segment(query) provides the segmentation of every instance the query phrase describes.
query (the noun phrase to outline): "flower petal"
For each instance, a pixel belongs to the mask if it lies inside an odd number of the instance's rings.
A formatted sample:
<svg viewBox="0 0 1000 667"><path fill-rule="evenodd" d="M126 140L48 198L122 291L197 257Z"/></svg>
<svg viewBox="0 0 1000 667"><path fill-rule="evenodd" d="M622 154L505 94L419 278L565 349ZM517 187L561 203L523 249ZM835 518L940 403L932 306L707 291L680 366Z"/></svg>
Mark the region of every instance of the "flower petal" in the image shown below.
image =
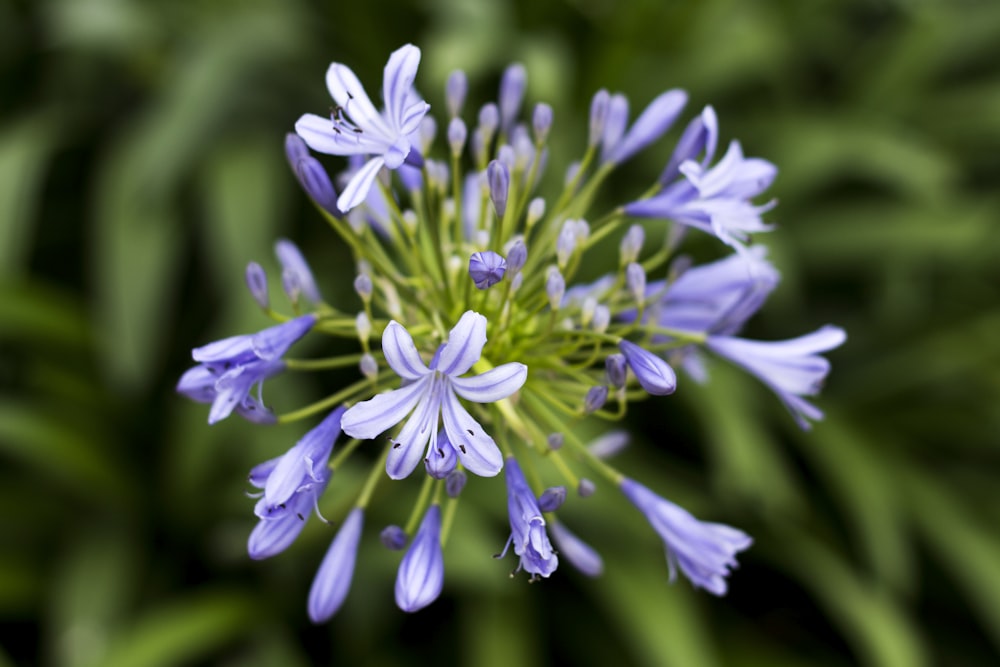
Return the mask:
<svg viewBox="0 0 1000 667"><path fill-rule="evenodd" d="M327 85L331 95L335 101L358 127L363 133L376 134L376 139L385 139L391 135L390 130L372 103L363 86L349 67L339 63L332 63L328 69L326 76Z"/></svg>
<svg viewBox="0 0 1000 667"><path fill-rule="evenodd" d="M480 476L489 477L497 475L503 467L503 457L494 441L460 403L451 390L445 390L442 405L442 414L445 431L463 466L471 472Z"/></svg>
<svg viewBox="0 0 1000 667"><path fill-rule="evenodd" d="M320 153L345 156L381 153L386 148L386 138L374 134L358 133L340 128L334 129L334 121L329 117L320 116L315 114L304 114L296 121L295 128L296 133L304 140L309 147Z"/></svg>
<svg viewBox="0 0 1000 667"><path fill-rule="evenodd" d="M377 395L368 400L357 403L346 411L341 420L341 427L343 431L354 438L369 439L374 437L402 421L424 394L432 377L428 375L423 379L401 388Z"/></svg>
<svg viewBox="0 0 1000 667"><path fill-rule="evenodd" d="M385 162L384 157L374 157L353 175L337 201L337 207L345 213L364 202L369 193L379 171Z"/></svg>
<svg viewBox="0 0 1000 667"><path fill-rule="evenodd" d="M528 369L526 365L516 362L511 362L497 367L477 376L462 378L451 378L450 382L456 393L463 398L478 403L488 403L498 401L511 395L521 388L526 380Z"/></svg>
<svg viewBox="0 0 1000 667"><path fill-rule="evenodd" d="M416 380L431 372L423 362L408 331L396 321L391 321L384 331L382 338L382 348L387 363L396 374L407 380Z"/></svg>
<svg viewBox="0 0 1000 667"><path fill-rule="evenodd" d="M422 459L432 436L436 436L438 416L440 409L440 390L432 384L394 441L386 461L386 472L391 479L403 479L412 473Z"/></svg>
<svg viewBox="0 0 1000 667"><path fill-rule="evenodd" d="M386 116L394 132L401 134L404 116L407 106L407 99L414 81L421 57L420 49L408 43L392 53L384 69L383 88L383 95L386 106Z"/></svg>
<svg viewBox="0 0 1000 667"><path fill-rule="evenodd" d="M480 359L483 347L486 342L486 333L487 319L482 315L470 310L464 313L457 324L450 331L447 343L443 346L435 369L448 376L458 376L465 373Z"/></svg>

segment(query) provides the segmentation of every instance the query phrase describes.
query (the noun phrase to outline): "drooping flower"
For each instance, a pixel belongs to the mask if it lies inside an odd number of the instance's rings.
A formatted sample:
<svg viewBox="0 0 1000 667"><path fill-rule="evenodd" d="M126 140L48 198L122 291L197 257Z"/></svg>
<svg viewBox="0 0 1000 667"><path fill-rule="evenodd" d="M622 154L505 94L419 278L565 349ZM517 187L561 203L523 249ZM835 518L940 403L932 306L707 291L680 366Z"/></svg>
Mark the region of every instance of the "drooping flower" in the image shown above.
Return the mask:
<svg viewBox="0 0 1000 667"><path fill-rule="evenodd" d="M413 83L420 60L420 50L412 45L405 45L391 55L384 72L383 89L385 108L381 115L375 108L362 85L351 69L340 63L331 63L326 76L327 86L337 106L329 118L307 113L296 122L296 131L312 149L337 156L368 155L373 156L351 179L337 201L337 207L345 213L364 201L378 172L383 166L395 170L407 161L419 166L422 159L411 148L411 135L417 131L430 106L414 93Z"/></svg>
<svg viewBox="0 0 1000 667"><path fill-rule="evenodd" d="M631 216L667 219L699 229L714 236L743 253L751 233L771 231L773 227L763 222L761 215L773 207L774 202L757 206L750 201L769 187L777 172L773 164L760 158L744 158L739 142L733 140L726 154L714 167L708 169L690 159L679 166L680 171L686 178L670 185L652 197L632 202L623 208Z"/></svg>
<svg viewBox="0 0 1000 667"><path fill-rule="evenodd" d="M521 558L517 571L524 570L535 576L548 577L558 567L558 558L549 541L546 531L546 523L534 494L531 490L515 458L508 456L505 467L505 473L508 495L508 513L512 533L507 546L513 545L515 553Z"/></svg>
<svg viewBox="0 0 1000 667"><path fill-rule="evenodd" d="M342 420L342 429L352 437L364 439L372 438L399 423L413 410L412 414L396 437L387 459L387 472L392 479L400 479L409 475L417 465L436 431L440 415L449 442L457 449L458 458L467 470L481 476L495 476L503 466L502 457L494 441L458 400L458 396L477 403L495 402L511 395L523 385L527 377L527 366L517 362L506 363L477 376L461 378L479 359L486 341L486 318L471 310L465 312L450 333L447 342L440 347L429 367L424 364L408 331L396 321L391 321L383 333L382 346L387 364L407 383L403 386L361 402L348 409Z"/></svg>
<svg viewBox="0 0 1000 667"><path fill-rule="evenodd" d="M724 595L727 590L726 578L737 565L735 555L752 544L752 539L742 531L724 524L700 521L682 508L656 494L644 486L626 477L620 484L621 491L644 515L664 542L671 582L675 580L677 567L697 587L702 588L718 596Z"/></svg>
<svg viewBox="0 0 1000 667"><path fill-rule="evenodd" d="M823 412L801 397L817 395L830 368L830 362L818 354L836 348L846 340L846 334L842 328L827 325L812 333L785 341L757 341L729 336L709 336L706 342L708 349L742 367L771 388L788 409L799 426L806 431L810 428L809 419L816 420L822 419Z"/></svg>
<svg viewBox="0 0 1000 667"><path fill-rule="evenodd" d="M361 507L355 507L347 516L332 542L316 574L309 593L307 609L310 619L317 624L327 621L339 610L349 592L363 525L364 514Z"/></svg>
<svg viewBox="0 0 1000 667"><path fill-rule="evenodd" d="M440 505L432 504L428 509L413 541L400 563L395 586L395 598L397 606L405 612L415 612L432 603L440 594L443 586L444 574L443 552L440 541L441 521Z"/></svg>
<svg viewBox="0 0 1000 667"><path fill-rule="evenodd" d="M315 314L308 314L263 330L255 334L236 336L217 341L193 350L192 357L201 364L188 370L181 378L175 388L178 392L198 402L212 404L208 421L213 424L235 412L251 421L260 422L274 422L274 416L264 405L259 393L256 397L250 395L253 387L285 369L281 358L291 345L309 331L316 322Z"/></svg>

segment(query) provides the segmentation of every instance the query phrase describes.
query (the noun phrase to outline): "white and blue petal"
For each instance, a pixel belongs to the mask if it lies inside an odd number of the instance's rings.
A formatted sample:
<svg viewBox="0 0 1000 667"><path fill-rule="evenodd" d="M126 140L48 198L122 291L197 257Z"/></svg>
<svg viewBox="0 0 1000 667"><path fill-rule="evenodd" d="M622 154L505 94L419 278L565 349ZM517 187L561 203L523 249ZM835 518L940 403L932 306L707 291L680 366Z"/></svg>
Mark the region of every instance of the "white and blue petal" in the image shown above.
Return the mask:
<svg viewBox="0 0 1000 667"><path fill-rule="evenodd" d="M408 44L392 53L384 69L383 88L383 95L386 106L386 114L393 131L398 134L409 134L403 131L403 122L409 107L415 105L407 104L422 54L418 47ZM423 104L426 110L429 105Z"/></svg>
<svg viewBox="0 0 1000 667"><path fill-rule="evenodd" d="M461 378L450 378L451 385L456 393L463 398L478 403L490 403L506 398L520 389L526 380L527 376L527 366L518 362L509 362L476 376Z"/></svg>
<svg viewBox="0 0 1000 667"><path fill-rule="evenodd" d="M391 479L403 479L413 471L424 457L432 437L436 435L438 418L441 404L441 389L435 384L431 384L402 429L394 440L386 461L386 472Z"/></svg>
<svg viewBox="0 0 1000 667"><path fill-rule="evenodd" d="M341 108L343 113L347 114L362 132L374 135L372 139L385 140L392 136L392 132L371 101L360 81L349 67L339 63L332 63L328 69L326 76L326 80L329 91L334 100Z"/></svg>
<svg viewBox="0 0 1000 667"><path fill-rule="evenodd" d="M337 201L337 206L340 211L345 213L365 201L370 191L379 171L385 164L385 158L380 156L371 159L356 172L352 176Z"/></svg>
<svg viewBox="0 0 1000 667"><path fill-rule="evenodd" d="M445 394L441 405L444 429L463 466L471 472L479 476L490 477L499 473L503 466L503 457L494 440L486 432L478 421L462 406L453 392L449 390Z"/></svg>
<svg viewBox="0 0 1000 667"><path fill-rule="evenodd" d="M464 313L457 324L450 331L447 343L442 348L435 369L448 376L458 376L464 374L480 359L482 351L487 339L486 334L487 319L482 315L470 310Z"/></svg>
<svg viewBox="0 0 1000 667"><path fill-rule="evenodd" d="M413 408L430 387L433 376L428 375L420 380L401 388L377 395L368 400L357 403L346 411L341 420L341 427L343 431L354 438L371 439L402 421Z"/></svg>
<svg viewBox="0 0 1000 667"><path fill-rule="evenodd" d="M422 360L411 336L405 328L393 319L387 326L382 335L382 349L387 363L396 374L407 380L416 380L430 372Z"/></svg>

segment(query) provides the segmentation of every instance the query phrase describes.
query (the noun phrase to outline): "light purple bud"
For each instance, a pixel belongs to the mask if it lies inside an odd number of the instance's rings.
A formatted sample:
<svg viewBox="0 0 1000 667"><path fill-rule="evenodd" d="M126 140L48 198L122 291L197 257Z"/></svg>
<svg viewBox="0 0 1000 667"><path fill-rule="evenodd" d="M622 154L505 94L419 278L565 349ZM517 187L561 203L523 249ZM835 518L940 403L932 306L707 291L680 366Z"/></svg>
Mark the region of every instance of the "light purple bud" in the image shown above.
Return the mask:
<svg viewBox="0 0 1000 667"><path fill-rule="evenodd" d="M507 144L505 144L498 147L497 152L497 160L506 167L509 173L515 170L517 159L516 153L513 147Z"/></svg>
<svg viewBox="0 0 1000 667"><path fill-rule="evenodd" d="M380 532L380 540L385 548L395 551L401 550L405 547L409 540L408 536L402 528L396 525L389 525Z"/></svg>
<svg viewBox="0 0 1000 667"><path fill-rule="evenodd" d="M565 558L570 564L586 576L593 577L600 576L603 572L603 562L600 556L596 551L567 529L561 522L554 521L548 525L551 536L561 556Z"/></svg>
<svg viewBox="0 0 1000 667"><path fill-rule="evenodd" d="M581 478L578 485L577 492L580 497L591 497L596 491L596 486L589 478Z"/></svg>
<svg viewBox="0 0 1000 667"><path fill-rule="evenodd" d="M606 160L611 162L620 163L626 160L661 136L667 131L682 111L687 101L687 94L682 90L676 89L665 92L653 100L640 115L627 133L615 147L609 151Z"/></svg>
<svg viewBox="0 0 1000 667"><path fill-rule="evenodd" d="M370 353L365 353L361 358L359 364L359 368L362 374L367 378L372 380L377 377L378 369L377 361L375 359Z"/></svg>
<svg viewBox="0 0 1000 667"><path fill-rule="evenodd" d="M451 117L456 117L460 113L466 97L468 89L468 83L466 75L463 70L454 70L449 76L446 83L446 106Z"/></svg>
<svg viewBox="0 0 1000 667"><path fill-rule="evenodd" d="M507 167L497 160L492 160L487 167L487 175L490 191L490 197L495 209L498 218L503 218L506 210L507 201L509 190L509 173Z"/></svg>
<svg viewBox="0 0 1000 667"><path fill-rule="evenodd" d="M492 251L484 251L471 254L469 265L469 274L477 288L481 290L488 289L502 280L507 269L507 262L503 257Z"/></svg>
<svg viewBox="0 0 1000 667"><path fill-rule="evenodd" d="M643 246L645 233L644 229L641 225L635 224L630 227L622 239L620 246L620 260L622 265L624 265L637 260Z"/></svg>
<svg viewBox="0 0 1000 667"><path fill-rule="evenodd" d="M524 97L526 86L526 71L523 65L517 63L508 67L502 76L499 91L499 103L501 126L505 131L511 126L518 114Z"/></svg>
<svg viewBox="0 0 1000 667"><path fill-rule="evenodd" d="M248 288L253 298L260 307L266 311L269 307L269 299L267 277L263 268L257 262L251 262L247 265L245 277Z"/></svg>
<svg viewBox="0 0 1000 667"><path fill-rule="evenodd" d="M514 128L511 144L514 156L514 166L512 171L526 171L533 160L535 156L535 146L527 132L520 124Z"/></svg>
<svg viewBox="0 0 1000 667"><path fill-rule="evenodd" d="M356 292L366 304L370 300L373 289L372 279L366 274L359 274L355 279L353 285Z"/></svg>
<svg viewBox="0 0 1000 667"><path fill-rule="evenodd" d="M606 331L610 323L611 315L609 307L603 304L599 304L595 307L593 317L591 324L593 330L599 333Z"/></svg>
<svg viewBox="0 0 1000 667"><path fill-rule="evenodd" d="M569 187L571 185L578 175L582 166L579 161L573 161L567 168L564 179L564 186Z"/></svg>
<svg viewBox="0 0 1000 667"><path fill-rule="evenodd" d="M615 94L610 97L602 140L602 161L606 160L607 156L618 145L625 133L627 127L629 108L628 98L621 94Z"/></svg>
<svg viewBox="0 0 1000 667"><path fill-rule="evenodd" d="M610 384L616 388L620 388L624 387L627 377L627 364L624 355L616 353L608 356L605 364L607 377Z"/></svg>
<svg viewBox="0 0 1000 667"><path fill-rule="evenodd" d="M629 441L629 434L625 431L611 431L599 437L588 443L587 447L593 455L601 459L609 458L623 450L627 445Z"/></svg>
<svg viewBox="0 0 1000 667"><path fill-rule="evenodd" d="M619 347L626 358L641 386L649 393L653 395L667 395L673 393L676 388L676 376L672 368L660 357L627 340L619 341Z"/></svg>
<svg viewBox="0 0 1000 667"><path fill-rule="evenodd" d="M564 486L548 487L538 498L538 504L540 509L544 512L553 512L558 510L566 500L567 492Z"/></svg>
<svg viewBox="0 0 1000 667"><path fill-rule="evenodd" d="M544 216L545 210L545 200L539 197L536 197L531 200L528 207L528 212L526 224L530 228L539 220Z"/></svg>
<svg viewBox="0 0 1000 667"><path fill-rule="evenodd" d="M428 154L431 145L437 133L437 121L431 116L426 114L421 121L418 130L419 139L421 148L421 153L424 155Z"/></svg>
<svg viewBox="0 0 1000 667"><path fill-rule="evenodd" d="M545 103L540 103L535 106L533 114L532 121L533 128L536 143L540 145L546 142L553 120L553 111L551 106Z"/></svg>
<svg viewBox="0 0 1000 667"><path fill-rule="evenodd" d="M301 294L302 289L299 280L299 275L290 269L287 268L282 271L282 284L283 290L292 303L297 303Z"/></svg>
<svg viewBox="0 0 1000 667"><path fill-rule="evenodd" d="M448 127L448 140L452 155L457 158L461 153L467 138L467 128L465 122L460 118L455 117L451 120Z"/></svg>
<svg viewBox="0 0 1000 667"><path fill-rule="evenodd" d="M405 164L396 170L402 183L404 188L409 192L413 192L421 190L423 186L423 175L421 169Z"/></svg>
<svg viewBox="0 0 1000 667"><path fill-rule="evenodd" d="M602 139L604 132L610 97L608 91L604 89L600 89L594 96L591 103L589 125L589 134L588 145L591 147L596 146Z"/></svg>
<svg viewBox="0 0 1000 667"><path fill-rule="evenodd" d="M470 143L470 151L477 165L485 163L487 159L488 139L485 135L482 128L478 127L473 132Z"/></svg>
<svg viewBox="0 0 1000 667"><path fill-rule="evenodd" d="M604 385L598 385L590 388L586 394L584 406L584 413L589 414L603 407L607 400L608 394L608 388Z"/></svg>
<svg viewBox="0 0 1000 667"><path fill-rule="evenodd" d="M646 285L646 274L641 265L635 262L632 262L627 265L625 270L626 284L636 301L640 302L644 301Z"/></svg>
<svg viewBox="0 0 1000 667"><path fill-rule="evenodd" d="M458 460L457 453L447 437L446 432L442 430L438 433L436 446L431 447L424 461L425 467L429 475L436 479L445 479L456 468Z"/></svg>
<svg viewBox="0 0 1000 667"><path fill-rule="evenodd" d="M560 308L566 290L565 279L556 267L549 267L546 283L546 292L549 299L550 306L554 311Z"/></svg>
<svg viewBox="0 0 1000 667"><path fill-rule="evenodd" d="M576 220L566 220L563 224L557 239L556 246L557 263L560 269L564 268L575 250L577 246L578 237L576 224Z"/></svg>
<svg viewBox="0 0 1000 667"><path fill-rule="evenodd" d="M445 479L445 486L446 494L451 498L457 498L460 494L467 482L467 476L463 470L454 470L449 473Z"/></svg>
<svg viewBox="0 0 1000 667"><path fill-rule="evenodd" d="M547 443L550 449L554 450L558 450L563 446L564 442L564 437L562 433L558 432L553 432L547 436Z"/></svg>
<svg viewBox="0 0 1000 667"><path fill-rule="evenodd" d="M400 563L395 586L395 598L397 606L405 612L415 612L432 603L440 594L443 586L444 572L443 554L440 541L441 521L440 505L433 504L428 509L410 547Z"/></svg>
<svg viewBox="0 0 1000 667"><path fill-rule="evenodd" d="M487 103L481 108L478 116L479 128L483 133L484 142L488 142L492 137L498 126L500 121L500 112L495 103Z"/></svg>
<svg viewBox="0 0 1000 667"><path fill-rule="evenodd" d="M354 569L358 547L363 526L363 510L359 507L355 507L345 520L331 544L322 562L311 587L308 600L308 615L314 623L322 623L328 620L339 610L349 591Z"/></svg>
<svg viewBox="0 0 1000 667"><path fill-rule="evenodd" d="M692 160L700 153L704 152L703 166L711 160L715 153L718 135L718 124L715 112L711 106L707 106L700 115L691 121L682 134L668 163L658 179L660 184L665 186L670 184L681 176L680 165L688 160Z"/></svg>
<svg viewBox="0 0 1000 667"><path fill-rule="evenodd" d="M320 303L322 299L317 287L310 268L298 247L292 242L286 239L279 239L275 245L275 253L283 270L283 283L286 282L285 274L294 274L294 282L304 295L314 303ZM291 298L291 291L286 287L286 292Z"/></svg>
<svg viewBox="0 0 1000 667"><path fill-rule="evenodd" d="M293 133L287 133L285 142L286 156L293 172L303 189L314 202L328 212L338 218L342 216L336 205L337 196L329 175L320 162L310 154L307 146L302 138Z"/></svg>
<svg viewBox="0 0 1000 667"><path fill-rule="evenodd" d="M516 275L522 269L526 262L527 258L527 249L522 239L517 239L509 249L507 257L507 269L512 275Z"/></svg>

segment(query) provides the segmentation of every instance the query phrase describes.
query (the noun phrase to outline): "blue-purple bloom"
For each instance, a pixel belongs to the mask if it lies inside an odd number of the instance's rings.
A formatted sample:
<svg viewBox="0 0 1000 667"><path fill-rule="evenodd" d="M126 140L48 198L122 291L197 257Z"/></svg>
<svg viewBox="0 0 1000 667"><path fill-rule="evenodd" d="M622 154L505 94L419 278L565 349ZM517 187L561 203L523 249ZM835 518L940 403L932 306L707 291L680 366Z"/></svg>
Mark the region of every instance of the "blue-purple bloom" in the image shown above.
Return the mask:
<svg viewBox="0 0 1000 667"><path fill-rule="evenodd" d="M527 377L527 366L517 362L506 363L477 376L461 378L479 359L486 341L486 317L467 310L449 334L448 342L440 347L429 368L424 364L409 333L397 322L391 321L383 333L382 344L386 362L406 382L404 386L356 404L345 413L342 422L343 431L356 438L373 438L412 414L396 438L387 458L387 474L395 480L409 475L420 461L422 453L438 430L437 424L440 415L449 441L455 448L460 461L469 471L481 476L494 476L502 469L503 459L494 441L460 403L457 396L479 403L495 402L509 396L520 389Z"/></svg>
<svg viewBox="0 0 1000 667"><path fill-rule="evenodd" d="M482 252L476 252L471 255L469 263L469 274L476 287L481 290L487 289L500 282L503 278L507 269L507 261L500 255L492 250Z"/></svg>
<svg viewBox="0 0 1000 667"><path fill-rule="evenodd" d="M362 530L364 514L362 508L356 506L348 515L331 544L316 574L309 593L307 609L310 619L317 624L327 621L338 611L349 592Z"/></svg>
<svg viewBox="0 0 1000 667"><path fill-rule="evenodd" d="M649 393L653 395L668 395L674 392L676 388L676 375L671 367L659 356L627 340L621 340L619 344L619 348L635 374L641 386Z"/></svg>
<svg viewBox="0 0 1000 667"><path fill-rule="evenodd" d="M546 531L546 523L538 504L515 458L507 457L505 468L505 475L508 493L508 503L509 519L512 532L508 547L512 544L516 555L520 556L520 561L517 571L525 570L534 576L548 577L558 567L558 558L549 541Z"/></svg>
<svg viewBox="0 0 1000 667"><path fill-rule="evenodd" d="M440 505L432 504L428 509L413 541L400 563L395 586L395 599L398 607L407 612L415 612L432 603L440 594L443 586L444 572L443 554L440 541L441 523Z"/></svg>
<svg viewBox="0 0 1000 667"><path fill-rule="evenodd" d="M676 579L676 567L697 587L702 588L718 596L724 595L727 590L726 578L737 565L735 555L752 544L752 539L742 531L724 524L700 521L682 508L656 494L636 481L626 478L620 484L621 491L644 515L664 542L671 583Z"/></svg>
<svg viewBox="0 0 1000 667"><path fill-rule="evenodd" d="M591 577L600 576L603 572L603 561L600 555L591 547L574 534L559 521L553 521L548 524L550 534L559 554L575 568L585 575Z"/></svg>
<svg viewBox="0 0 1000 667"><path fill-rule="evenodd" d="M290 346L309 331L316 322L316 315L309 314L263 330L255 334L234 336L192 350L192 357L200 364L186 371L175 388L178 392L198 402L212 404L208 421L213 424L227 417L234 411L248 420L261 423L272 423L275 415L264 405L260 394L251 397L252 388L285 369L281 358Z"/></svg>
<svg viewBox="0 0 1000 667"><path fill-rule="evenodd" d="M331 63L326 76L327 86L337 106L329 118L307 113L296 122L296 131L310 147L319 152L342 156L359 155L373 155L351 179L337 201L337 207L345 213L364 201L379 171L383 166L395 170L407 161L419 166L423 160L411 146L411 137L419 128L421 121L430 107L412 90L421 55L420 50L412 45L405 45L391 55L384 72L383 95L386 107L381 114L375 108L362 85L351 69L340 63Z"/></svg>
<svg viewBox="0 0 1000 667"><path fill-rule="evenodd" d="M742 367L771 388L788 409L799 426L807 431L811 426L808 420L822 419L824 413L801 397L817 395L830 368L830 362L818 354L836 348L846 340L846 333L839 327L827 325L812 333L785 341L757 341L729 336L709 336L706 342L708 349Z"/></svg>

